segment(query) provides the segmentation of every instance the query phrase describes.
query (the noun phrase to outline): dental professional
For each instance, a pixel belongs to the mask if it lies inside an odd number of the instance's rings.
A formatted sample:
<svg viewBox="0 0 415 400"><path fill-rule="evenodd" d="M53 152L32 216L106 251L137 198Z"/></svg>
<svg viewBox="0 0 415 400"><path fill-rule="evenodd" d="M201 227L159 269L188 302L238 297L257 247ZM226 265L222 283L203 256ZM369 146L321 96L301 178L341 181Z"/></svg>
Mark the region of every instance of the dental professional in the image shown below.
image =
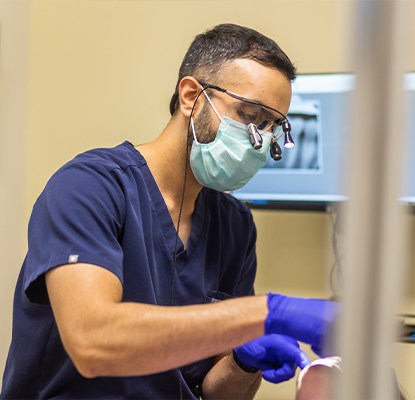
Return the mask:
<svg viewBox="0 0 415 400"><path fill-rule="evenodd" d="M310 362L299 347L298 341L310 344L317 353L323 353L324 339L338 313L338 304L323 300L296 298L273 293L255 297L254 282L256 267L256 231L250 209L225 192L243 186L265 162L268 151L277 160L282 154L277 140L282 130L288 148L292 143L287 115L291 96L291 83L296 73L291 61L275 42L254 30L233 24L222 24L196 36L184 58L170 106L172 117L160 135L152 142L135 146L127 141L113 148L93 149L77 156L53 175L35 204L29 224L28 251L18 279L14 301L12 341L3 378L2 399L87 399L253 399L262 378L276 383L292 378L297 367L303 368Z"/></svg>

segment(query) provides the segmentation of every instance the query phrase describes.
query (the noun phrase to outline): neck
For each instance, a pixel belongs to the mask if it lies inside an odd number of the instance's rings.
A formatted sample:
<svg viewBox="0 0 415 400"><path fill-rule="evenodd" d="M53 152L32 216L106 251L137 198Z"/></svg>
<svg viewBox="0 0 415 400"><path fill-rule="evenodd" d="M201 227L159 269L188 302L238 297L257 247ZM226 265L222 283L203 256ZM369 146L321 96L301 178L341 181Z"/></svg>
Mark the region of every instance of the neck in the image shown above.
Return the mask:
<svg viewBox="0 0 415 400"><path fill-rule="evenodd" d="M189 161L190 149L186 155L187 137L187 123L179 118L172 118L169 123L157 139L149 143L137 147L146 160L151 171L168 208L175 225L177 228L177 223L183 197L182 218L185 219L191 218L194 210L196 199L202 187L195 179L190 167ZM185 192L183 196L183 190L185 184ZM185 170L186 172L186 183L185 180Z"/></svg>

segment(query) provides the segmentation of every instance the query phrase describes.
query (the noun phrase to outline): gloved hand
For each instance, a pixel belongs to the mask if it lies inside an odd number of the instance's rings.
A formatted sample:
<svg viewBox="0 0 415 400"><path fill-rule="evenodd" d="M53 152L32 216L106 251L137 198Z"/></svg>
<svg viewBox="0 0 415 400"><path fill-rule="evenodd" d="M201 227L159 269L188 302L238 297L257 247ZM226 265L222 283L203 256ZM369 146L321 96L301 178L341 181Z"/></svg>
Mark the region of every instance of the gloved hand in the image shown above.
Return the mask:
<svg viewBox="0 0 415 400"><path fill-rule="evenodd" d="M340 305L334 302L317 299L310 299L291 297L269 293L268 296L268 315L265 322L265 334L275 333L289 336L306 343L310 344L314 352L321 357L328 355L324 347L325 344L324 339L330 333L339 311Z"/></svg>
<svg viewBox="0 0 415 400"><path fill-rule="evenodd" d="M236 362L244 371L255 372L262 369L262 375L265 380L275 383L277 383L291 379L295 375L295 371L298 365L302 369L310 363L308 356L300 349L296 340L285 336L273 334L263 336L235 349L233 355Z"/></svg>

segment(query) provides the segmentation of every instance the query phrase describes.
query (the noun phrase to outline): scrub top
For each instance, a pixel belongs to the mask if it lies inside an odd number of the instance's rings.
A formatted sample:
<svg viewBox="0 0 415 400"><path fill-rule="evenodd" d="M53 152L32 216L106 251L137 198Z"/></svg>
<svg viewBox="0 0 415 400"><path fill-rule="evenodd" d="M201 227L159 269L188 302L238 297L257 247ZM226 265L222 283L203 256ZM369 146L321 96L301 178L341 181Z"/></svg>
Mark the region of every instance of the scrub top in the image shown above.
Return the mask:
<svg viewBox="0 0 415 400"><path fill-rule="evenodd" d="M213 365L213 359L208 359L177 369L153 375L130 377L101 377L88 380L79 374L62 346L47 294L44 275L47 271L60 265L82 263L93 264L111 271L121 281L123 288L123 301L163 305L186 305L225 300L232 297L254 295L253 285L256 269L256 232L251 213L247 207L230 195L205 188L201 190L196 203L190 235L186 246L178 239L175 278L174 273L174 256L177 234L167 207L145 160L130 142L125 142L111 149L95 149L79 155L65 165L53 175L35 204L29 223L28 240L28 251L18 279L14 300L12 341L3 378L2 399L37 398L75 399L80 398L121 399L199 399L199 388L205 375Z"/></svg>

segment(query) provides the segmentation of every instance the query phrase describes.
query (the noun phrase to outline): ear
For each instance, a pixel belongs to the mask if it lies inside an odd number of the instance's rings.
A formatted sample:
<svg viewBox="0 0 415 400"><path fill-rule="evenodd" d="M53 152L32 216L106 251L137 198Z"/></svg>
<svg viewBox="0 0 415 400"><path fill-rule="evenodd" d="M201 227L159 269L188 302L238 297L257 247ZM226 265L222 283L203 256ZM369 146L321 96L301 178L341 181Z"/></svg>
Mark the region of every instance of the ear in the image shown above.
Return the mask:
<svg viewBox="0 0 415 400"><path fill-rule="evenodd" d="M190 76L185 76L187 77L182 78L179 84L178 90L179 96L178 98L179 102L179 108L182 113L185 117L189 118L196 99L198 95L201 91L200 85L196 79ZM198 101L195 107L194 111L196 111L199 107L202 102Z"/></svg>

